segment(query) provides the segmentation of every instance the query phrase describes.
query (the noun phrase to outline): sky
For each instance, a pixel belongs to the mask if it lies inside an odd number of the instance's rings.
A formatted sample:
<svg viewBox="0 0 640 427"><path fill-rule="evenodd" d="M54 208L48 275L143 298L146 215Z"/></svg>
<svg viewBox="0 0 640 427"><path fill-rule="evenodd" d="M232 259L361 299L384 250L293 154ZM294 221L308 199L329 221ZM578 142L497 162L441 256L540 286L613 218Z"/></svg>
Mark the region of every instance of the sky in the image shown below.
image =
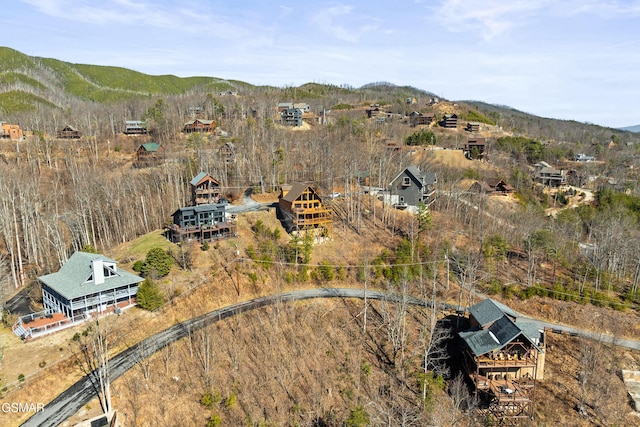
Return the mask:
<svg viewBox="0 0 640 427"><path fill-rule="evenodd" d="M205 76L244 81L255 85L296 86L311 82L359 87L367 83L383 81L416 87L452 101L474 100L503 105L538 116L616 127L640 125L640 0L343 0L306 0L291 2L264 0L9 0L2 3L0 44L31 56L53 58L74 63L121 66L152 75Z"/></svg>

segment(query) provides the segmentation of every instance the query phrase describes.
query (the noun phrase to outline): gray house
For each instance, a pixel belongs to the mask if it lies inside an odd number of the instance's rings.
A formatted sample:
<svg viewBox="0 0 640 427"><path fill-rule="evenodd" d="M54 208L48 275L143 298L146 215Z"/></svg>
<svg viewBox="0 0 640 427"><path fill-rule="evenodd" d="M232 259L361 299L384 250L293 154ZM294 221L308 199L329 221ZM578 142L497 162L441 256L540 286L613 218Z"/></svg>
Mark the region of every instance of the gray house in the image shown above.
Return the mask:
<svg viewBox="0 0 640 427"><path fill-rule="evenodd" d="M558 187L566 184L567 178L567 171L561 169L557 169L553 167L549 164L543 161L535 164L534 167L534 181L550 187Z"/></svg>
<svg viewBox="0 0 640 427"><path fill-rule="evenodd" d="M234 236L236 232L236 228L235 224L227 222L226 217L226 208L229 203L219 203L215 204L206 204L180 208L173 213L173 223L169 228L167 235L168 239L175 243L191 240L196 240L201 242L208 241L213 241Z"/></svg>
<svg viewBox="0 0 640 427"><path fill-rule="evenodd" d="M303 110L299 108L288 108L281 113L281 120L282 124L289 126L302 126L303 121L302 118L303 114Z"/></svg>
<svg viewBox="0 0 640 427"><path fill-rule="evenodd" d="M435 173L421 172L418 167L412 166L406 168L391 181L389 188L389 202L395 207L399 209L407 209L411 211L415 211L420 202L428 206L435 200L435 185L437 181Z"/></svg>

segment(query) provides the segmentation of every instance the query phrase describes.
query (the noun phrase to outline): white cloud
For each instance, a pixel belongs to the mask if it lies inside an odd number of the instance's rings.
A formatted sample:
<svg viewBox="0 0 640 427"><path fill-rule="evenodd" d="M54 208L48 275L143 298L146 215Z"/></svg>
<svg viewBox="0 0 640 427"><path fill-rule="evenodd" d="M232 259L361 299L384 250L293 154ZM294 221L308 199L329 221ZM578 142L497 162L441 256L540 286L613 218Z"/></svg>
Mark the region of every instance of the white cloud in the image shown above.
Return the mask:
<svg viewBox="0 0 640 427"><path fill-rule="evenodd" d="M177 7L170 5L166 8L156 2L124 0L103 0L99 2L92 1L50 0L22 0L42 13L59 19L76 21L84 24L106 26L134 26L141 30L147 29L160 29L183 33L198 33L225 39L245 37L251 32L246 28L224 17L212 14L198 2L179 2Z"/></svg>
<svg viewBox="0 0 640 427"><path fill-rule="evenodd" d="M288 6L282 5L279 6L280 12L281 17L286 17L290 16L293 12L293 8Z"/></svg>
<svg viewBox="0 0 640 427"><path fill-rule="evenodd" d="M319 29L329 34L334 38L352 43L357 43L363 35L376 29L375 25L366 24L358 26L355 20L357 19L350 13L354 10L352 6L342 5L338 5L333 7L321 8L319 12L312 17L311 22ZM339 20L345 21L345 23L338 23Z"/></svg>
<svg viewBox="0 0 640 427"><path fill-rule="evenodd" d="M435 13L447 30L454 32L480 32L485 40L490 40L499 35L518 25L532 15L538 13L547 6L548 1L523 0L513 1L492 0L488 1L478 0L449 0L443 2Z"/></svg>
<svg viewBox="0 0 640 427"><path fill-rule="evenodd" d="M611 1L595 0L568 0L570 1L559 2L553 6L555 11L564 11L567 15L588 14L605 18L625 17L627 18L640 16L640 1L636 0Z"/></svg>

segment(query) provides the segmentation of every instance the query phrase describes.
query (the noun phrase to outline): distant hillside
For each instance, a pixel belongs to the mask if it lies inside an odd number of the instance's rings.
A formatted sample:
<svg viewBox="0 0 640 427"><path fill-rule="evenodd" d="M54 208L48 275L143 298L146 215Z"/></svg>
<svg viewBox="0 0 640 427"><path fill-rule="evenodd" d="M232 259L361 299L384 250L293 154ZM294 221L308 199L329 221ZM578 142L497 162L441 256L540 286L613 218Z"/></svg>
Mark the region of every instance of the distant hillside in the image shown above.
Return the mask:
<svg viewBox="0 0 640 427"><path fill-rule="evenodd" d="M636 126L631 126L620 128L618 129L622 130L636 133L640 132L640 125L634 125Z"/></svg>
<svg viewBox="0 0 640 427"><path fill-rule="evenodd" d="M227 80L204 76L183 78L171 75L154 76L120 67L67 63L56 59L29 56L8 47L0 47L0 111L9 114L24 111L34 110L40 106L52 106L66 109L75 100L103 103L115 102L156 95L178 95L198 91L216 93L229 90L251 91L258 88L243 81ZM328 84L308 83L295 87L278 88L283 99L317 99L327 97L337 97L357 93L364 94L374 100L401 103L408 97L415 97L433 95L429 92L409 86L400 86L386 82L376 82L365 85L358 89L348 86L339 86Z"/></svg>
<svg viewBox="0 0 640 427"><path fill-rule="evenodd" d="M48 58L32 57L6 47L0 47L0 110L7 113L32 110L44 105L66 108L75 99L101 103L126 100L138 97L146 97L156 94L176 95L199 89L215 92L230 90L237 90L237 86L247 86L246 83L229 81L211 77L194 77L182 78L171 75L153 76L119 67L74 64Z"/></svg>
<svg viewBox="0 0 640 427"><path fill-rule="evenodd" d="M124 104L134 100L141 100L143 105L156 97L163 97L168 104L179 102L177 97L234 91L253 98L267 97L282 101L293 100L314 104L314 108L352 110L358 115L372 103L378 103L391 113L406 115L415 110L434 113L438 115L455 112L462 121L481 122L518 135L525 135L549 142L563 142L584 144L588 146L606 143L614 136L621 142L640 143L640 125L622 129L614 129L568 120L559 120L539 117L505 106L488 104L481 101L467 101L443 102L433 105L428 104L429 98L436 95L426 90L382 81L369 83L359 88L343 85L307 83L294 87L255 86L245 82L204 76L183 78L172 75L150 75L120 67L68 63L57 59L29 56L8 47L0 47L0 119L15 120L24 124L25 120L33 111L62 110L69 118L98 104ZM422 102L408 105L406 99L414 97ZM147 106L132 114L140 116Z"/></svg>
<svg viewBox="0 0 640 427"><path fill-rule="evenodd" d="M563 120L541 117L520 111L506 106L489 104L481 101L458 101L476 109L480 113L495 120L496 125L515 134L526 135L548 142L573 143L591 146L608 143L614 135L620 141L625 142L638 143L638 135L627 129L620 129L610 128L588 123L579 122L575 120Z"/></svg>

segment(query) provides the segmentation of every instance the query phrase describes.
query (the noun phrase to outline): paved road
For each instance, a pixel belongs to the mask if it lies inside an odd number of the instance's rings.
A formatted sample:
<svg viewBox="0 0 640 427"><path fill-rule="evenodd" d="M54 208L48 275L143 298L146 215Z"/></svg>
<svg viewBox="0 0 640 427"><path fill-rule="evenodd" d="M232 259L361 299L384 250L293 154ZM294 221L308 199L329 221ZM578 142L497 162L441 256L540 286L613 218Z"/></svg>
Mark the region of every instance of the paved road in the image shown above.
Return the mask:
<svg viewBox="0 0 640 427"><path fill-rule="evenodd" d="M222 308L180 323L154 335L127 349L110 359L110 371L112 381L118 378L135 365L137 361L150 356L156 352L182 338L186 337L191 332L232 316L251 310L280 303L316 298L364 298L364 290L352 289L333 289L324 288L288 292L272 296L259 298ZM45 406L44 410L35 414L21 426L37 427L57 426L72 416L97 395L89 377L84 377ZM376 291L367 291L366 297L372 299L385 299L395 301L400 297ZM411 298L409 304L426 304L422 300Z"/></svg>
<svg viewBox="0 0 640 427"><path fill-rule="evenodd" d="M365 293L363 289L333 288L320 288L294 291L255 299L235 304L202 315L173 326L148 338L116 355L110 359L110 371L112 381L124 374L140 360L150 356L156 352L195 331L219 321L247 311L276 304L318 298L365 298ZM29 427L55 427L72 416L97 395L89 377L84 377L45 406L44 410L35 414L21 425ZM544 327L584 337L602 339L620 346L640 350L640 341L616 340L609 336L605 336L567 326L557 325L535 319L528 319ZM399 301L401 296L368 290L366 294L366 298L380 300ZM429 302L411 297L406 301L412 305L429 305ZM449 310L455 310L455 306L440 303L440 307Z"/></svg>

